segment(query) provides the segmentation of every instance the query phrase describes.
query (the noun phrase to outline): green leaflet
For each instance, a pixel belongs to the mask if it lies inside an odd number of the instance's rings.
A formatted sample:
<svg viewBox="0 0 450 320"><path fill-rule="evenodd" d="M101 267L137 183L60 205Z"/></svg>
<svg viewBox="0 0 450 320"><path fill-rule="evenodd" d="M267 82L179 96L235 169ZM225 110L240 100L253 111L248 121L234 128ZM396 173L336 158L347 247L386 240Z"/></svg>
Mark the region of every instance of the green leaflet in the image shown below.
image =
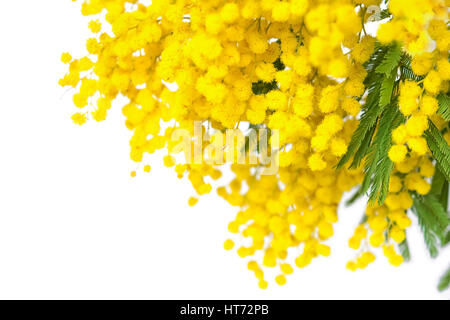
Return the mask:
<svg viewBox="0 0 450 320"><path fill-rule="evenodd" d="M364 224L368 221L368 217L366 213L364 213L362 218L361 219L359 224L361 225Z"/></svg>
<svg viewBox="0 0 450 320"><path fill-rule="evenodd" d="M398 43L394 43L389 49L386 54L382 63L376 68L376 72L382 74L383 74L388 77L390 76L392 71L397 68L402 57L402 48L400 44Z"/></svg>
<svg viewBox="0 0 450 320"><path fill-rule="evenodd" d="M369 154L374 152L372 145L378 122L381 116L389 104L391 104L395 87L397 75L397 68L402 56L401 48L397 43L389 47L384 47L377 44L377 48L369 61L365 66L368 72L368 75L365 80L365 85L369 87L369 91L359 125L355 132L349 145L347 153L342 157L336 168L342 168L353 156L353 161L349 168L356 168L360 166L363 159ZM377 198L379 194L384 200L384 191L379 188L378 184L381 180L378 179L372 194L372 199ZM372 167L367 176L365 187L363 187L363 192L367 191L372 175L369 173L374 171ZM391 164L387 161L382 161L383 166L388 172L392 172ZM377 154L373 160L378 160L374 162L375 163L382 160L383 157L387 157L387 149L385 155ZM387 140L384 134L384 141ZM385 143L380 145L386 146Z"/></svg>
<svg viewBox="0 0 450 320"><path fill-rule="evenodd" d="M448 209L449 185L449 183L446 179L444 175L439 168L436 168L436 171L432 181L432 185L431 190L429 194L435 196L438 200L446 212Z"/></svg>
<svg viewBox="0 0 450 320"><path fill-rule="evenodd" d="M352 205L363 196L363 192L362 194L361 189L360 186L355 192L350 199L345 202L346 206L350 206Z"/></svg>
<svg viewBox="0 0 450 320"><path fill-rule="evenodd" d="M260 80L261 81L256 82L252 84L252 90L255 95L261 95L266 94L271 91L274 90L278 89L278 87L276 81L275 81L271 83L267 83Z"/></svg>
<svg viewBox="0 0 450 320"><path fill-rule="evenodd" d="M450 242L450 230L447 234L447 235L443 244L445 246L447 246Z"/></svg>
<svg viewBox="0 0 450 320"><path fill-rule="evenodd" d="M390 76L383 79L380 92L380 99L379 103L381 107L387 106L391 101L393 93L394 86L396 78L396 75L397 69L395 69L391 72Z"/></svg>
<svg viewBox="0 0 450 320"><path fill-rule="evenodd" d="M445 241L445 235L450 225L450 219L447 212L437 197L429 194L424 197L424 202L428 209L428 214L433 217L437 226L442 232L443 235L441 239L443 241Z"/></svg>
<svg viewBox="0 0 450 320"><path fill-rule="evenodd" d="M381 11L380 14L380 19L383 20L391 17L392 15L388 9L385 9Z"/></svg>
<svg viewBox="0 0 450 320"><path fill-rule="evenodd" d="M438 286L438 290L441 291L441 292L450 288L450 266L449 268L446 272L441 278Z"/></svg>
<svg viewBox="0 0 450 320"><path fill-rule="evenodd" d="M442 93L437 97L439 104L439 112L443 118L444 119L447 121L450 121L450 99L448 95L443 93Z"/></svg>
<svg viewBox="0 0 450 320"><path fill-rule="evenodd" d="M449 182L447 181L445 181L440 195L439 196L439 200L444 210L448 212L449 191ZM450 235L450 230L449 233Z"/></svg>
<svg viewBox="0 0 450 320"><path fill-rule="evenodd" d="M411 57L407 54L404 53L401 59L400 64L400 74L402 79L407 79L412 80L418 82L424 79L424 76L419 76L415 75L411 67Z"/></svg>
<svg viewBox="0 0 450 320"><path fill-rule="evenodd" d="M440 132L433 123L432 121L429 121L430 127L425 134L425 137L427 140L428 145L433 155L437 162L439 170L443 173L447 181L450 181L450 148L448 144Z"/></svg>
<svg viewBox="0 0 450 320"><path fill-rule="evenodd" d="M422 232L424 236L424 240L430 255L432 258L436 258L438 255L438 240L433 230L433 223L429 219L427 215L426 208L417 198L414 198L414 202L413 211L418 218L418 222L421 228Z"/></svg>
<svg viewBox="0 0 450 320"><path fill-rule="evenodd" d="M374 135L376 130L376 126L374 125L367 133L364 139L361 144L361 146L355 154L354 157L353 161L350 167L351 168L358 168L360 165L362 161L367 154L372 141L372 139Z"/></svg>
<svg viewBox="0 0 450 320"><path fill-rule="evenodd" d="M377 201L379 204L383 203L388 193L390 176L394 166L393 162L389 158L387 154L392 144L392 131L404 122L404 117L400 112L395 102L388 106L386 110L382 115L379 124L377 133L370 148L366 159L364 168L365 176L362 186L362 192L365 193L370 189L370 201L373 202Z"/></svg>
<svg viewBox="0 0 450 320"><path fill-rule="evenodd" d="M281 71L286 69L286 67L281 60L281 58L279 58L273 63L275 67L278 71Z"/></svg>
<svg viewBox="0 0 450 320"><path fill-rule="evenodd" d="M430 193L431 194L438 196L442 193L444 185L444 184L446 181L445 177L441 171L437 168L433 178L432 181L432 185Z"/></svg>
<svg viewBox="0 0 450 320"><path fill-rule="evenodd" d="M378 80L380 75L376 73L376 69L382 62L388 49L389 48L378 43L376 43L375 46L376 48L369 61L364 64L365 69L366 69L368 74L365 80L364 79L364 83L366 87L371 87L376 81L374 80Z"/></svg>
<svg viewBox="0 0 450 320"><path fill-rule="evenodd" d="M401 243L399 245L400 252L403 257L405 261L409 262L411 260L411 256L409 246L407 239L406 239Z"/></svg>
<svg viewBox="0 0 450 320"><path fill-rule="evenodd" d="M426 244L429 251L430 257L432 257L434 260L439 255L439 251L436 236L429 230L431 229L424 229L423 232L424 236L424 240Z"/></svg>
<svg viewBox="0 0 450 320"><path fill-rule="evenodd" d="M413 211L418 218L419 224L424 235L424 239L431 256L434 258L438 256L438 246L445 244L448 230L450 225L450 219L447 212L434 194L429 194L425 196L414 195L414 202Z"/></svg>
<svg viewBox="0 0 450 320"><path fill-rule="evenodd" d="M379 106L379 98L381 87L380 81L375 81L369 90L369 94L366 102L366 106L361 117L360 122L358 127L353 135L346 154L342 158L336 168L342 168L361 148L367 152L368 146L370 144L378 118L385 108ZM351 167L358 167L359 165L358 161L354 161ZM365 156L365 152L359 156L357 160L361 160ZM381 77L378 75L379 80L381 81Z"/></svg>

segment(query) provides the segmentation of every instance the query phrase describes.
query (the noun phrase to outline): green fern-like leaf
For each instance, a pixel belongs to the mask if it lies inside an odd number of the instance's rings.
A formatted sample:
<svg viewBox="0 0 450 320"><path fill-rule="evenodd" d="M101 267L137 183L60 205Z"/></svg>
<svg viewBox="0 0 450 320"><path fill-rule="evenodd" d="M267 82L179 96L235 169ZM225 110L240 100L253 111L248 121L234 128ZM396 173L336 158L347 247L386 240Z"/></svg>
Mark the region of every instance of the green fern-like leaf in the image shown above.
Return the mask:
<svg viewBox="0 0 450 320"><path fill-rule="evenodd" d="M428 229L423 229L424 239L430 255L430 257L434 259L438 257L439 253L438 245L438 241L435 235Z"/></svg>
<svg viewBox="0 0 450 320"><path fill-rule="evenodd" d="M368 93L363 111L358 128L353 135L346 154L341 159L336 167L341 168L353 158L350 168L355 168L359 167L362 161L368 153L375 133L379 117L382 113L387 105L380 105L381 88L384 77L381 73L377 73L377 69L382 65L385 60L385 57L390 47L384 46L377 42L375 45L375 50L368 62L364 64L368 74L364 81L365 86L368 88Z"/></svg>
<svg viewBox="0 0 450 320"><path fill-rule="evenodd" d="M450 288L450 266L449 268L446 272L441 278L438 286L438 290L442 292Z"/></svg>
<svg viewBox="0 0 450 320"><path fill-rule="evenodd" d="M447 121L450 121L450 99L448 95L446 94L441 93L438 97L439 107L439 112L443 118L444 119Z"/></svg>
<svg viewBox="0 0 450 320"><path fill-rule="evenodd" d="M439 170L443 173L447 181L450 181L450 148L448 144L440 132L433 123L434 122L430 121L430 127L425 134L425 137L427 140L428 145L433 155L437 162Z"/></svg>
<svg viewBox="0 0 450 320"><path fill-rule="evenodd" d="M358 158L353 161L351 168L355 168L359 166L359 162L363 159L367 152L374 133L378 118L385 108L379 105L379 99L381 87L381 77L378 75L377 79L369 89L369 93L367 98L366 105L361 116L360 122L358 127L353 135L346 154L342 158L336 168L342 168L359 150ZM361 153L361 150L366 151Z"/></svg>
<svg viewBox="0 0 450 320"><path fill-rule="evenodd" d="M448 211L449 189L449 183L446 179L444 175L439 168L436 168L436 171L434 176L432 180L432 185L431 190L429 193L429 195L435 196L439 202L441 204L444 211Z"/></svg>
<svg viewBox="0 0 450 320"><path fill-rule="evenodd" d="M433 219L433 223L437 226L434 227L438 230L438 235L442 235L440 238L443 243L445 236L449 228L450 224L450 219L447 212L444 208L442 204L439 200L435 195L430 194L423 197L423 201L428 210L428 215Z"/></svg>
<svg viewBox="0 0 450 320"><path fill-rule="evenodd" d="M407 261L407 262L411 260L411 255L408 242L406 239L401 243L399 245L400 253L401 253L405 261Z"/></svg>
<svg viewBox="0 0 450 320"><path fill-rule="evenodd" d="M368 77L366 79L369 83L373 83L370 80L370 75L376 73L376 69L383 61L387 51L389 48L380 44L381 43L377 42L375 44L375 49L370 58L364 65L368 73Z"/></svg>
<svg viewBox="0 0 450 320"><path fill-rule="evenodd" d="M445 181L446 181L445 177L442 172L438 169L436 169L435 173L432 180L432 184L431 191L428 193L430 194L438 196L440 195L443 189Z"/></svg>
<svg viewBox="0 0 450 320"><path fill-rule="evenodd" d="M427 207L424 205L423 201L420 197L416 196L414 198L414 204L412 210L418 218L418 222L421 228L422 232L424 236L424 240L430 255L433 258L437 258L439 251L438 249L439 243L438 237L442 237L442 234L435 234L440 232L439 231L435 222L433 218L429 215Z"/></svg>
<svg viewBox="0 0 450 320"><path fill-rule="evenodd" d="M386 10L382 10L380 13L380 19L383 20L391 17L392 15L388 9L384 9Z"/></svg>
<svg viewBox="0 0 450 320"><path fill-rule="evenodd" d="M345 202L346 206L350 206L352 205L363 196L363 194L361 188L358 188L355 192L351 197L350 199Z"/></svg>
<svg viewBox="0 0 450 320"><path fill-rule="evenodd" d="M400 70L401 78L403 79L407 79L412 80L418 82L424 79L424 76L419 76L414 73L411 66L412 61L412 57L405 53L403 53L400 63Z"/></svg>
<svg viewBox="0 0 450 320"><path fill-rule="evenodd" d="M433 258L437 257L440 246L446 246L450 222L450 218L447 212L435 195L429 194L423 197L415 194L414 199L413 211L418 218L418 221L424 236L424 239L430 254Z"/></svg>
<svg viewBox="0 0 450 320"><path fill-rule="evenodd" d="M442 205L444 209L444 210L448 212L449 191L449 182L447 181L445 181L440 195L439 196L439 200Z"/></svg>
<svg viewBox="0 0 450 320"><path fill-rule="evenodd" d="M448 232L445 238L445 240L443 244L443 246L447 246L450 242L450 232Z"/></svg>
<svg viewBox="0 0 450 320"><path fill-rule="evenodd" d="M264 82L260 80L261 81L256 82L252 84L252 90L255 95L261 95L266 94L271 91L274 90L278 89L278 85L277 85L276 81L274 81L271 83Z"/></svg>
<svg viewBox="0 0 450 320"><path fill-rule="evenodd" d="M400 112L395 102L392 105L388 106L386 111L382 114L380 122L379 121L378 131L370 148L369 153L366 159L364 171L365 171L365 177L362 186L362 191L365 192L370 189L370 201L373 202L378 201L379 205L383 203L388 193L388 188L391 174L394 167L393 163L387 155L392 143L392 131L405 121L403 116Z"/></svg>
<svg viewBox="0 0 450 320"><path fill-rule="evenodd" d="M393 71L393 70L397 68L402 57L402 48L400 44L398 43L394 43L389 49L386 54L382 63L376 68L376 72L382 74L383 74L388 77L390 76Z"/></svg>
<svg viewBox="0 0 450 320"><path fill-rule="evenodd" d="M380 92L380 106L386 106L391 103L391 98L392 100L394 86L396 78L396 71L394 68L394 70L390 75L390 76L383 79Z"/></svg>
<svg viewBox="0 0 450 320"><path fill-rule="evenodd" d="M368 154L371 143L372 143L373 137L376 131L376 126L374 125L366 134L359 148L356 152L354 156L353 161L350 167L351 168L358 168L365 157Z"/></svg>

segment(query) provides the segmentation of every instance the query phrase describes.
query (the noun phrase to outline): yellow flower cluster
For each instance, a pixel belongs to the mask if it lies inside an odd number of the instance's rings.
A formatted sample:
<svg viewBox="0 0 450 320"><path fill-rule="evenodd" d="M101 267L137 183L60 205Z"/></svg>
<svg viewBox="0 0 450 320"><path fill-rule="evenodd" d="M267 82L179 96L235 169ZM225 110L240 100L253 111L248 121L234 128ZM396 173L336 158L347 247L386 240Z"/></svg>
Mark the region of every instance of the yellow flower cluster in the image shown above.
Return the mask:
<svg viewBox="0 0 450 320"><path fill-rule="evenodd" d="M372 205L367 208L366 215L366 221L356 228L354 235L349 241L349 247L360 252L358 257L355 261L351 261L347 264L347 268L353 271L366 268L370 264L375 261L375 255L370 251L369 247L376 248L383 247L383 251L388 260L392 265L397 266L401 265L404 259L401 254L395 252L394 244L401 244L406 238L405 229L411 226L411 221L407 214L407 210L412 207L413 201L406 187L403 186L402 179L394 174L391 178L388 197L383 205Z"/></svg>
<svg viewBox="0 0 450 320"><path fill-rule="evenodd" d="M363 65L370 57L375 47L375 40L363 31L364 14L369 6L381 4L376 0L201 0L152 0L150 5L136 0L89 0L82 3L82 14L95 17L88 25L93 34L86 44L88 56L74 60L70 54L63 54L61 60L68 65L69 72L60 81L60 85L74 87L73 103L80 109L73 117L74 123L82 125L89 119L104 121L118 96L125 97L127 101L122 110L127 128L134 133L130 141L132 161L145 162L145 155L163 149L169 150L163 164L173 167L179 178L188 177L199 196L212 192L212 181L220 178L223 172L214 164L179 163L175 159L176 152L172 134L178 128L194 133L194 121L203 123L203 133L218 138L224 129L235 128L244 123L279 131L279 146L280 170L276 175L261 175L263 165L233 164L234 181L217 189L218 194L240 210L228 230L233 234L240 235L237 252L241 257L249 259L248 267L255 275L262 290L269 286L263 268L279 268L275 281L280 285L286 284L286 275L293 273L292 265L302 268L310 264L315 257L330 255L330 249L325 243L333 234L333 225L338 220L337 207L344 193L362 182L362 170L334 170L335 165L346 152L353 133L358 125L358 115L361 109L360 101L366 91L364 80L367 74ZM388 199L383 206L367 208L368 222L359 227L350 243L351 248L358 249L366 238L374 248L385 244L385 253L393 264L400 265L400 258L388 244L390 239L400 243L410 222L404 211L411 207L408 189L427 194L426 179L434 168L427 159L428 149L421 135L428 127L428 118L436 117L437 105L435 96L447 82L449 74L448 43L439 36L438 50L430 56L421 54L413 63L413 68L427 75L424 81L425 94L417 84L408 82L402 85L401 110L409 119L407 124L397 129L394 138L396 144L388 154L397 165ZM444 28L448 40L448 32L439 19L432 20L428 29L423 28L430 20L421 20L417 30L412 27L415 21L409 12L398 9L400 1L392 0L391 10L400 16L379 32L380 40L386 42L397 40L404 41L411 51L423 51L410 34L421 36L424 31L432 37ZM366 266L376 258L366 249L350 269ZM440 10L443 1L418 1L413 1L414 13L424 2L426 10ZM226 250L235 249L235 241L228 240L223 244ZM199 201L192 196L188 205L193 206ZM207 149L212 141L203 144L203 154ZM151 172L148 164L143 171ZM400 29L401 33L390 31Z"/></svg>
<svg viewBox="0 0 450 320"><path fill-rule="evenodd" d="M433 40L436 40L436 45L439 50L444 52L450 50L450 34L447 30L446 23L446 19L448 19L448 14L449 0L389 0L389 11L393 14L394 18L386 23L382 24L377 34L377 39L383 43L387 44L393 41L399 41L403 43L407 51L412 54L417 54L427 51L433 47Z"/></svg>

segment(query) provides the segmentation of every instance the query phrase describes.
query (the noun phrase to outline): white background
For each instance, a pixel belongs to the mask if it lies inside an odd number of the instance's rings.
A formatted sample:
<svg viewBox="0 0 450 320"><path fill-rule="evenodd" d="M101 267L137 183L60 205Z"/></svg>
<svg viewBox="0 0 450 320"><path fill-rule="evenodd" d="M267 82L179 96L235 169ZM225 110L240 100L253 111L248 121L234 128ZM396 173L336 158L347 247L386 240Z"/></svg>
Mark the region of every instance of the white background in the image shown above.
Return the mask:
<svg viewBox="0 0 450 320"><path fill-rule="evenodd" d="M66 67L59 60L62 51L81 54L87 35L87 20L79 14L78 5L68 0L27 1L3 1L0 16L1 43L0 58L0 298L47 298L202 299L304 299L351 298L402 299L407 298L444 299L450 297L450 292L439 294L436 289L438 279L450 261L450 252L445 252L436 260L428 259L419 230L416 226L408 233L414 261L400 268L392 268L380 254L376 264L364 271L355 274L345 270L345 262L354 256L346 244L363 213L362 203L350 209L341 208L335 236L330 243L333 250L332 257L318 260L305 270L297 271L282 289L273 284L268 292L259 290L255 278L246 269L245 262L232 253L222 250L223 241L228 237L226 227L236 211L214 195L204 198L196 208L189 208L185 202L193 193L188 181L179 181L171 170L161 167L159 158L154 157L152 174L140 173L136 179L130 179L129 172L138 168L129 159L128 133L119 107L114 110L107 121L101 124L93 123L80 128L71 123L70 116L75 110L71 101L71 95L56 84Z"/></svg>

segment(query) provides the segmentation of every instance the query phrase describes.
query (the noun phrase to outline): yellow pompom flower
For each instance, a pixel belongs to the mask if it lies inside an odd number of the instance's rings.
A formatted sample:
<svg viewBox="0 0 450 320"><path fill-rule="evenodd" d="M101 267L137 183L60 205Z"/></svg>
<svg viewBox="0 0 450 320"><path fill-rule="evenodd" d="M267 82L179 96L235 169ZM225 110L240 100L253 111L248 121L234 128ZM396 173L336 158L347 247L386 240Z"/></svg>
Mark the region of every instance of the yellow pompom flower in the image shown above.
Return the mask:
<svg viewBox="0 0 450 320"><path fill-rule="evenodd" d="M73 122L78 125L84 125L82 124L86 123L87 119L86 115L81 113L75 113L72 117Z"/></svg>
<svg viewBox="0 0 450 320"><path fill-rule="evenodd" d="M189 206L191 207L195 206L198 202L198 199L194 197L190 197L188 201Z"/></svg>
<svg viewBox="0 0 450 320"><path fill-rule="evenodd" d="M393 130L392 135L393 142L398 145L401 145L406 143L408 139L408 133L405 125L400 125L400 126Z"/></svg>
<svg viewBox="0 0 450 320"><path fill-rule="evenodd" d="M433 70L427 76L424 81L424 87L428 93L433 94L433 95L439 93L439 92L441 88L442 80L438 72Z"/></svg>
<svg viewBox="0 0 450 320"><path fill-rule="evenodd" d="M327 166L327 163L325 162L320 154L314 154L312 155L311 155L308 161L308 164L312 171L320 171L324 170Z"/></svg>
<svg viewBox="0 0 450 320"><path fill-rule="evenodd" d="M427 130L429 125L427 117L422 115L415 115L410 118L406 124L406 129L408 136L413 137L417 137L423 135L423 133Z"/></svg>
<svg viewBox="0 0 450 320"><path fill-rule="evenodd" d="M412 69L416 75L425 75L432 69L433 65L433 56L431 53L427 52L419 55L417 55L412 59L412 63L411 65Z"/></svg>
<svg viewBox="0 0 450 320"><path fill-rule="evenodd" d="M374 233L370 236L370 240L369 241L371 246L376 248L381 246L384 242L385 241L385 237L384 237L383 233Z"/></svg>
<svg viewBox="0 0 450 320"><path fill-rule="evenodd" d="M72 60L72 56L70 54L66 52L67 53L63 53L61 57L61 61L64 63L66 63L66 64L71 62Z"/></svg>
<svg viewBox="0 0 450 320"><path fill-rule="evenodd" d="M270 82L274 80L276 74L276 70L273 64L269 63L260 63L256 68L255 73L259 80L261 80L265 82Z"/></svg>
<svg viewBox="0 0 450 320"><path fill-rule="evenodd" d="M267 289L268 287L268 282L263 280L260 280L258 284L259 288L263 290Z"/></svg>
<svg viewBox="0 0 450 320"><path fill-rule="evenodd" d="M89 24L89 28L91 31L91 32L95 33L99 33L101 30L102 25L101 24L98 20L92 20Z"/></svg>
<svg viewBox="0 0 450 320"><path fill-rule="evenodd" d="M224 244L224 249L228 251L233 249L235 245L233 241L229 239L225 241Z"/></svg>
<svg viewBox="0 0 450 320"><path fill-rule="evenodd" d="M406 157L407 153L407 149L406 146L402 145L395 145L391 147L388 154L390 159L395 163L399 163L404 161Z"/></svg>
<svg viewBox="0 0 450 320"><path fill-rule="evenodd" d="M280 275L276 277L275 280L278 285L283 286L285 285L287 281L285 276L284 275Z"/></svg>
<svg viewBox="0 0 450 320"><path fill-rule="evenodd" d="M435 115L439 108L438 102L435 98L431 96L426 95L424 96L423 96L421 101L420 108L421 113L425 115L430 117L434 115Z"/></svg>
<svg viewBox="0 0 450 320"><path fill-rule="evenodd" d="M427 140L426 142L425 138L419 137L417 138L412 138L408 140L408 145L411 149L414 152L418 155L421 156L425 155L427 153L428 149Z"/></svg>
<svg viewBox="0 0 450 320"><path fill-rule="evenodd" d="M274 6L272 10L272 16L274 21L283 22L287 21L289 19L290 15L290 3L285 1L286 2L277 2Z"/></svg>
<svg viewBox="0 0 450 320"><path fill-rule="evenodd" d="M291 265L287 264L282 264L280 267L282 272L285 274L289 274L288 275L293 273L294 271Z"/></svg>
<svg viewBox="0 0 450 320"><path fill-rule="evenodd" d="M226 3L221 10L221 17L224 22L228 23L232 23L238 19L240 14L238 5L234 3Z"/></svg>

